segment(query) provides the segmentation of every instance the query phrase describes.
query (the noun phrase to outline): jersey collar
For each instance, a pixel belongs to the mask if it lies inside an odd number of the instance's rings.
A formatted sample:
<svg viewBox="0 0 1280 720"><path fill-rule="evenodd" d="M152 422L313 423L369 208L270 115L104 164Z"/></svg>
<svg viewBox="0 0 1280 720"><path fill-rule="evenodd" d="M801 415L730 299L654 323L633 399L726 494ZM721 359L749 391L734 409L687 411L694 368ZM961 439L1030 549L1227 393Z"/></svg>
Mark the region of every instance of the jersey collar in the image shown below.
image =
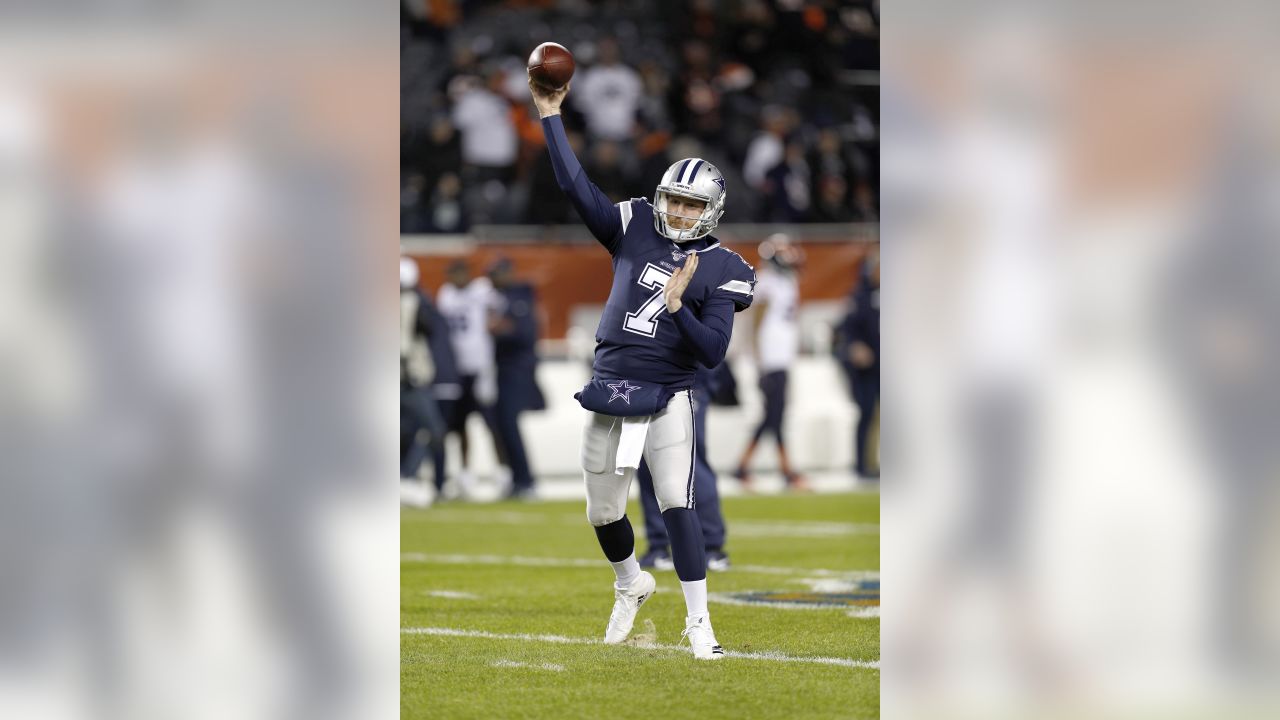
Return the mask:
<svg viewBox="0 0 1280 720"><path fill-rule="evenodd" d="M711 244L704 247L689 247L698 243L705 242L702 238L698 240L687 243L683 246L673 241L669 241L673 250L680 253L687 254L696 254L710 250L720 246L720 241L716 240Z"/></svg>

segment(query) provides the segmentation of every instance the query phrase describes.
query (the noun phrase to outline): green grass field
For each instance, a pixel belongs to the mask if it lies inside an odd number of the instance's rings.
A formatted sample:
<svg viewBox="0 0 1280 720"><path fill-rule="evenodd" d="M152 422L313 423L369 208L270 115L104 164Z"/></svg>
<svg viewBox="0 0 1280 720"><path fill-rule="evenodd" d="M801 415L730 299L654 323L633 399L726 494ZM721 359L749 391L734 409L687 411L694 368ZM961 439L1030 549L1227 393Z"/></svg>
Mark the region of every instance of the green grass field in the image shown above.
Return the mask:
<svg viewBox="0 0 1280 720"><path fill-rule="evenodd" d="M401 635L402 718L874 718L879 716L879 630L878 607L797 608L720 602L715 594L752 591L839 592L851 581L874 579L878 598L879 542L879 495L858 494L725 498L732 570L709 575L710 611L718 640L732 655L716 662L696 661L679 642L686 608L673 571L655 572L659 591L640 611L630 645L608 646L599 643L612 606L612 572L600 553L581 502L446 504L423 510L402 510ZM634 501L628 513L636 527L638 553L645 549L640 509Z"/></svg>

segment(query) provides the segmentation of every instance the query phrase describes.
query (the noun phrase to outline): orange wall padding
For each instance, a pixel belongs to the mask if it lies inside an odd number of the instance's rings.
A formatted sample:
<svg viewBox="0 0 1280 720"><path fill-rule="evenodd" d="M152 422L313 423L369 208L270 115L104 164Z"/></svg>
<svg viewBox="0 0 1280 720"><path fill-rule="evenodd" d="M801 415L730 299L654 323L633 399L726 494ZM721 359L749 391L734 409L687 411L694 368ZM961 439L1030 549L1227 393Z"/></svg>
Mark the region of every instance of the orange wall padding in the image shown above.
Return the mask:
<svg viewBox="0 0 1280 720"><path fill-rule="evenodd" d="M501 256L512 260L517 276L535 287L547 321L542 330L543 338L560 339L566 335L571 307L581 304L604 304L612 284L612 266L609 254L599 245L519 245L480 246L461 256L467 259L473 275L483 273L489 264ZM857 271L864 256L878 246L864 243L799 244L805 250L806 262L801 272L800 302L842 299L852 290ZM420 266L422 286L434 295L444 281L446 269L459 255L411 255ZM726 245L755 266L759 262L756 243L745 245Z"/></svg>

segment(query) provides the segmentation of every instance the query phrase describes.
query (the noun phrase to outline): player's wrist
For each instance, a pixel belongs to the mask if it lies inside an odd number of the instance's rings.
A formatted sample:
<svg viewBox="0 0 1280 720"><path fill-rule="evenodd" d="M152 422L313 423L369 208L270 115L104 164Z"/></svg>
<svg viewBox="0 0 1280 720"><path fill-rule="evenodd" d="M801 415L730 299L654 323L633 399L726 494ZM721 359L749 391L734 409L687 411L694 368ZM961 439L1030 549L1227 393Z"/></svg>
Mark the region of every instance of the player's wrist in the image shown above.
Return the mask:
<svg viewBox="0 0 1280 720"><path fill-rule="evenodd" d="M666 305L668 314L673 314L677 313L682 307L682 301L678 300L673 301L668 301Z"/></svg>
<svg viewBox="0 0 1280 720"><path fill-rule="evenodd" d="M540 119L544 119L548 117L557 116L561 114L561 111L559 107L546 109L539 108L539 115Z"/></svg>

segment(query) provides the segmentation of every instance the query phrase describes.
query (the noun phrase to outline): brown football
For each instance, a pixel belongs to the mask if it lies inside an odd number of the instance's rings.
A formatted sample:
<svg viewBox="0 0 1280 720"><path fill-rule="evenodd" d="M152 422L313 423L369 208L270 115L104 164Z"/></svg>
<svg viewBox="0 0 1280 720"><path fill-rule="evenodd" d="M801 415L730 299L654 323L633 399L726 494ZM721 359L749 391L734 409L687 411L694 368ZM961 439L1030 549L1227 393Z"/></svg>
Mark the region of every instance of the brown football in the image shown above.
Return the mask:
<svg viewBox="0 0 1280 720"><path fill-rule="evenodd" d="M563 46L556 43L548 42L540 45L532 52L528 60L528 68L533 79L545 87L557 89L563 87L573 76L575 69L575 62L571 53Z"/></svg>

